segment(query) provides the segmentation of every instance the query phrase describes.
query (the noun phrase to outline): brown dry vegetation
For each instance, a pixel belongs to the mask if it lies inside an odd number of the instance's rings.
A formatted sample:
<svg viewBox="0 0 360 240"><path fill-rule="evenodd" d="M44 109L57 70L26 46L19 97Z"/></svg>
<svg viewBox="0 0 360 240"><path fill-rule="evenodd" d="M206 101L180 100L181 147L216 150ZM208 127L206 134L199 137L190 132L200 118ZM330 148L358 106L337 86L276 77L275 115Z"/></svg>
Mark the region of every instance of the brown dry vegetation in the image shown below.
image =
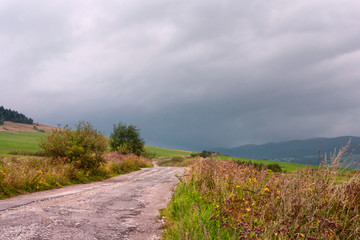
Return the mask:
<svg viewBox="0 0 360 240"><path fill-rule="evenodd" d="M122 155L114 152L105 155L106 162L98 169L94 172L87 170L77 168L75 164L69 163L60 159L47 158L43 157L24 158L20 159L15 157L9 158L0 158L0 199L24 193L44 190L61 187L67 185L77 183L86 183L92 181L105 179L116 175L138 170L144 167L151 167L152 165L151 161L145 158L132 155Z"/></svg>
<svg viewBox="0 0 360 240"><path fill-rule="evenodd" d="M320 239L360 239L360 171L343 171L336 166L346 150L344 147L337 155L333 155L331 159L332 166L323 165L315 169L307 167L291 173L274 173L270 170L259 170L251 166L240 165L233 161L214 159L200 159L189 169L176 190L173 198L166 211L168 229L164 235L165 239L307 239L311 240Z"/></svg>
<svg viewBox="0 0 360 240"><path fill-rule="evenodd" d="M12 133L23 132L40 132L38 131L50 132L54 129L56 129L56 127L54 127L39 123L29 124L16 123L8 121L6 121L5 120L4 125L0 125L0 132L8 132Z"/></svg>

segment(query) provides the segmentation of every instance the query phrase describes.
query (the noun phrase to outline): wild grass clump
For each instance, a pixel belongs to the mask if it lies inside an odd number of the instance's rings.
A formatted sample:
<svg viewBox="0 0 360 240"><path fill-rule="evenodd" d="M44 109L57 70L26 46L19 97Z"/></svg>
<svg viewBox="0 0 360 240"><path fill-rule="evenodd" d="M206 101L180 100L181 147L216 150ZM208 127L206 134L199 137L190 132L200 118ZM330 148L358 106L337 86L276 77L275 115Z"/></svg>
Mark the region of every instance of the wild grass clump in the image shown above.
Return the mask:
<svg viewBox="0 0 360 240"><path fill-rule="evenodd" d="M164 239L360 239L360 171L345 172L333 165L329 166L325 165L315 169L309 167L290 173L275 173L269 169L259 170L250 165L239 165L232 161L209 159L199 159L187 172L176 190L172 199L166 211L168 229L164 234ZM337 162L336 155L331 162Z"/></svg>
<svg viewBox="0 0 360 240"><path fill-rule="evenodd" d="M138 170L144 167L151 167L152 163L146 158L133 155L123 155L116 153L109 153L105 156L106 160L100 167L92 169L81 169L74 163L70 163L65 160L62 161L58 158L23 158L19 159L14 157L10 158L4 158L0 159L0 199L25 193L58 188L71 184L86 183L93 181L106 179L113 176Z"/></svg>
<svg viewBox="0 0 360 240"><path fill-rule="evenodd" d="M197 158L189 158L178 156L176 156L169 159L165 158L166 159L159 159L157 162L158 165L161 166L179 167L187 167L193 164L196 160L195 159Z"/></svg>
<svg viewBox="0 0 360 240"><path fill-rule="evenodd" d="M12 158L4 158L0 160L0 199L3 198L25 193L55 188L70 184L72 178L75 170L74 166L70 164L62 164L56 161L54 161L48 158L35 158L19 159L14 157Z"/></svg>
<svg viewBox="0 0 360 240"><path fill-rule="evenodd" d="M152 162L147 158L140 156L139 156L132 154L127 155L121 154L117 152L111 152L106 155L105 158L107 162L107 166L112 173L117 175L139 170L142 168L146 168L151 167L153 166Z"/></svg>

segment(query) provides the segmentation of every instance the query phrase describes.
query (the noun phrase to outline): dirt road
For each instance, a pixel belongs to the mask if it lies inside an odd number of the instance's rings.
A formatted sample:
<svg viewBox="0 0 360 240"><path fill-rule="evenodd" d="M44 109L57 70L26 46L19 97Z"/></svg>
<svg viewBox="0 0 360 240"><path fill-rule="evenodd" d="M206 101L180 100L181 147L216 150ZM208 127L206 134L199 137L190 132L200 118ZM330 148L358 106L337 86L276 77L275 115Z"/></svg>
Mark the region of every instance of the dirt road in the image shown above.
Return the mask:
<svg viewBox="0 0 360 240"><path fill-rule="evenodd" d="M165 207L171 196L171 188L175 187L178 181L174 174L182 174L183 168L167 167L155 167L112 178L104 181L81 185L77 185L15 197L10 199L0 200L0 239L79 239L83 240L102 239L159 239L161 235L160 222L157 217L159 214L158 210Z"/></svg>

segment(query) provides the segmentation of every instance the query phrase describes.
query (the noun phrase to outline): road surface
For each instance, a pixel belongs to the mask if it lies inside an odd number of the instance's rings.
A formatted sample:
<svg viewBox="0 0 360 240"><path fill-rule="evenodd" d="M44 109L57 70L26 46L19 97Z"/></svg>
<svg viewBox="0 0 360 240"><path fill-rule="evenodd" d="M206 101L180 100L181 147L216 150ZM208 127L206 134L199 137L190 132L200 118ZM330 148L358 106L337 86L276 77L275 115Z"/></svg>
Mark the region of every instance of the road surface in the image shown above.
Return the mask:
<svg viewBox="0 0 360 240"><path fill-rule="evenodd" d="M179 182L175 174L182 174L184 169L173 167L154 167L124 175L118 176L104 181L87 184L75 185L53 190L18 196L10 199L0 200L0 239L79 239L83 240L104 239L129 239L140 240L161 239L161 223L157 216L159 215L159 209L166 207L172 193L171 189Z"/></svg>

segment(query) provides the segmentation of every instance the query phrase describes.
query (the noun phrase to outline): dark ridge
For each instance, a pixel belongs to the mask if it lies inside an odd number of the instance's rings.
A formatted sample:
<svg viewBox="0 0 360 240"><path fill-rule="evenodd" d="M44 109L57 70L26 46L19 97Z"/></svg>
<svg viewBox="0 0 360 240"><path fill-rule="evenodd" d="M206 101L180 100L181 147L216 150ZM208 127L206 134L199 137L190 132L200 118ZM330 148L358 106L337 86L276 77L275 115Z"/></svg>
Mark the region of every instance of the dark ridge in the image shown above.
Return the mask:
<svg viewBox="0 0 360 240"><path fill-rule="evenodd" d="M17 112L10 109L7 109L2 106L0 106L0 125L4 125L4 121L9 121L17 123L32 124L33 124L33 119L27 117L23 114Z"/></svg>

